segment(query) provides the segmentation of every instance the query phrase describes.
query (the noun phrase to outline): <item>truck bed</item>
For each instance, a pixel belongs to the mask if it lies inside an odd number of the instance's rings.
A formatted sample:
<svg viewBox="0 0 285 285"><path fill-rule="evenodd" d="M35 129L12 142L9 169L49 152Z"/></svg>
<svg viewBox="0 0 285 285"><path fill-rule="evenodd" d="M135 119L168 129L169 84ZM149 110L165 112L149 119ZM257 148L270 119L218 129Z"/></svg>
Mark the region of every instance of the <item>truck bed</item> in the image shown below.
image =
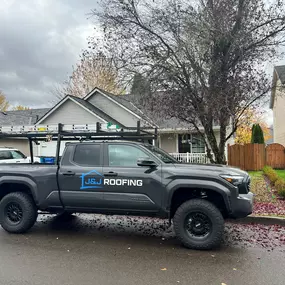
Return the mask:
<svg viewBox="0 0 285 285"><path fill-rule="evenodd" d="M0 166L0 195L3 195L5 191L8 191L7 186L7 181L13 183L11 187L17 188L17 181L22 184L24 182L25 184L32 192L33 197L36 204L42 210L49 207L50 203L56 206L61 207L59 196L59 191L57 183L57 172L58 166L49 164L4 164Z"/></svg>

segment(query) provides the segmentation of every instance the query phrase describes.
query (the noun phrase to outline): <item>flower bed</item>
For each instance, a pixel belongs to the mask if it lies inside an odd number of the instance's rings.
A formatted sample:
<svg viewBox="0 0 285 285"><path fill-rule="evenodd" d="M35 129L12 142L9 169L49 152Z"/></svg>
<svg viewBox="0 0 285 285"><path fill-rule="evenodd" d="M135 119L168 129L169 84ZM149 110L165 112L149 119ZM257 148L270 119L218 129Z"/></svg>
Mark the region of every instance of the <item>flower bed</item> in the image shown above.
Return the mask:
<svg viewBox="0 0 285 285"><path fill-rule="evenodd" d="M253 214L258 215L274 216L285 217L285 200L279 199L276 189L272 185L269 179L263 175L263 172L250 172L251 179L252 181L251 186L251 190L255 195L254 209Z"/></svg>
<svg viewBox="0 0 285 285"><path fill-rule="evenodd" d="M275 187L279 196L283 198L285 198L285 180L281 177L278 174L273 168L267 166L263 168L263 173L264 171L265 176L267 176L270 181Z"/></svg>

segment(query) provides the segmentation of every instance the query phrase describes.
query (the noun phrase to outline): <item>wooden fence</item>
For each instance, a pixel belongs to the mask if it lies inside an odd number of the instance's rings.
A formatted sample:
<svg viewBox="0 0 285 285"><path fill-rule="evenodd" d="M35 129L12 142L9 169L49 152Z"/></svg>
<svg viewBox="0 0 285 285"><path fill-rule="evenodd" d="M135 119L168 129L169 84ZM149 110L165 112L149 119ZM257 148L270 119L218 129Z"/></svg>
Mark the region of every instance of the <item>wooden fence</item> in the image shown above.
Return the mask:
<svg viewBox="0 0 285 285"><path fill-rule="evenodd" d="M235 166L247 171L255 171L260 170L266 165L279 169L285 169L285 149L283 145L277 144L271 144L266 147L262 144L253 144L239 145L237 144L232 146L228 145L228 164L231 166Z"/></svg>

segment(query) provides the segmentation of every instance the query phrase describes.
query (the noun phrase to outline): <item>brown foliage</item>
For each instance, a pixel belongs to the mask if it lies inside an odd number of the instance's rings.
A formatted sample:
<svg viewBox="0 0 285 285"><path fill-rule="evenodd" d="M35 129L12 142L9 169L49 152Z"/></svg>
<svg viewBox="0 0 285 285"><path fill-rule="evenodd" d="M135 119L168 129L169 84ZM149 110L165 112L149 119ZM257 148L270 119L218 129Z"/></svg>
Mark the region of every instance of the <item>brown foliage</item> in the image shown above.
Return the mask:
<svg viewBox="0 0 285 285"><path fill-rule="evenodd" d="M6 112L9 107L10 106L8 101L7 101L6 97L0 89L0 111L5 112Z"/></svg>
<svg viewBox="0 0 285 285"><path fill-rule="evenodd" d="M31 108L27 107L20 105L19 105L14 107L13 106L13 110L16 110L14 111L19 110L31 110L29 109Z"/></svg>
<svg viewBox="0 0 285 285"><path fill-rule="evenodd" d="M108 58L102 54L97 54L93 52L87 52L87 51L82 54L81 59L76 65L73 69L72 74L69 79L61 86L57 88L56 93L57 97L61 98L66 95L72 95L78 97L83 97L96 87L100 88L108 92L115 94L121 93L122 91L119 87L117 80L118 75L116 69L113 64L112 60Z"/></svg>

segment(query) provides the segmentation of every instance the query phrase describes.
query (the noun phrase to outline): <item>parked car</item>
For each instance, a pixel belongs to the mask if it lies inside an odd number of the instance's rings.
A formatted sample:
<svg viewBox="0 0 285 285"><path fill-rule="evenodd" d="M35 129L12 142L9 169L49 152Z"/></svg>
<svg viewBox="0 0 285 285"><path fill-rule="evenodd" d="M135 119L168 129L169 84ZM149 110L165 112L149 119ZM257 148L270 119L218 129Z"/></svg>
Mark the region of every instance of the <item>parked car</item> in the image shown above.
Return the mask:
<svg viewBox="0 0 285 285"><path fill-rule="evenodd" d="M31 157L27 157L27 156L17 149L4 147L5 148L0 148L0 164L3 163L31 163ZM34 163L39 163L41 162L40 158L34 157Z"/></svg>

